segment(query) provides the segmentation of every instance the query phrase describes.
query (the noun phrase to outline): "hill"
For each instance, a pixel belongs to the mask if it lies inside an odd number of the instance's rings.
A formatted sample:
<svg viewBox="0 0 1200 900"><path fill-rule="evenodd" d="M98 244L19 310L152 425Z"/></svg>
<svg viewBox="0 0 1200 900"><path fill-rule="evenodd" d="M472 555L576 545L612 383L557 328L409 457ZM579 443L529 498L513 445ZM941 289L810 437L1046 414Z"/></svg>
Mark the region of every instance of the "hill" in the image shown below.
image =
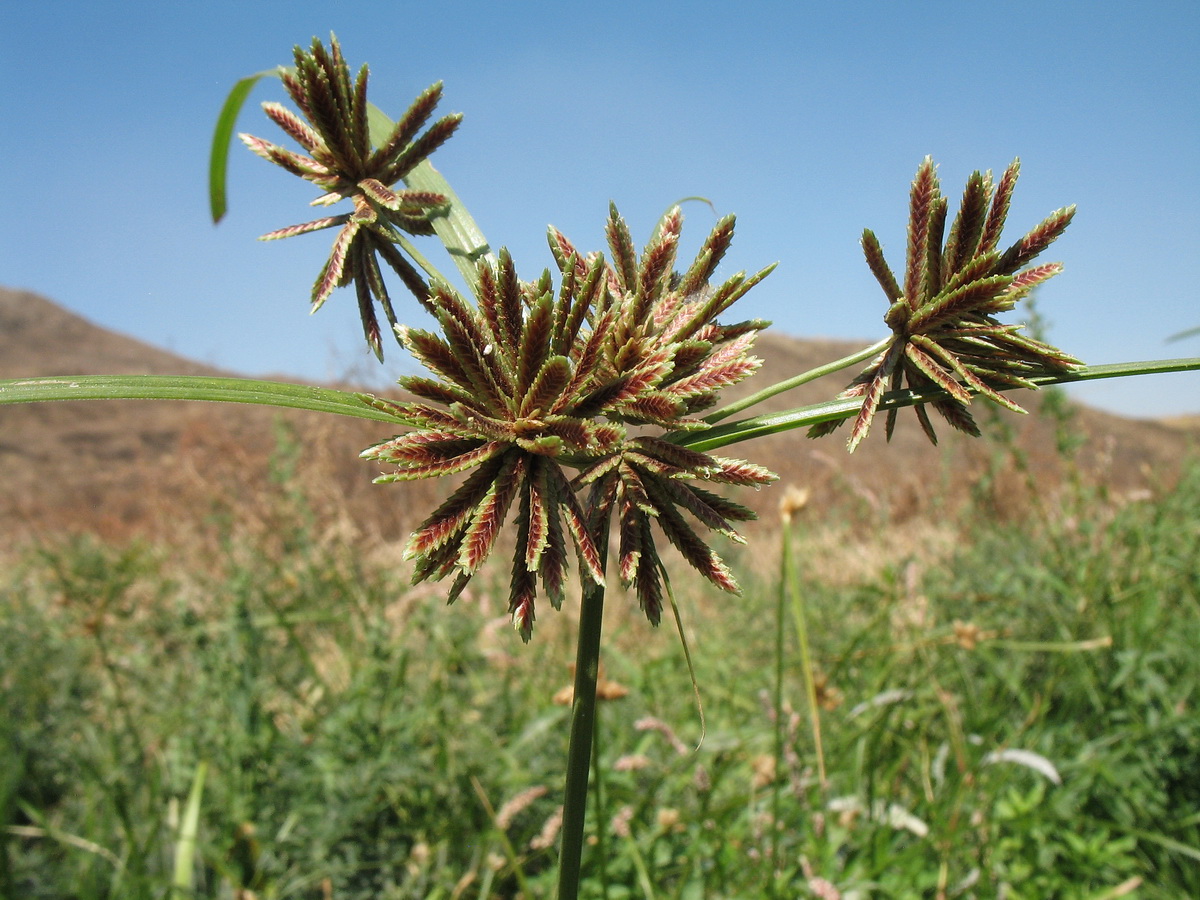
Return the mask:
<svg viewBox="0 0 1200 900"><path fill-rule="evenodd" d="M446 485L372 486L375 469L357 458L358 451L388 435L386 425L343 418L228 404L145 401L89 401L0 407L0 525L15 543L46 533L91 532L106 536L185 534L196 522L241 519L267 530L280 527L273 517L287 514L276 500L298 486L317 520L352 529L356 539L372 542L401 540L415 521L408 509L425 513ZM1125 495L1165 486L1196 439L1195 424L1129 420L1082 407L1072 408L1073 425L1082 444L1072 465L1054 452L1056 419L1036 413L1038 395L1027 395L1033 415L997 414L992 431L1008 430L1019 456L999 454L995 442L971 440L944 428L940 447L930 447L908 413L888 446L879 427L852 457L844 452L844 431L814 443L798 431L723 450L768 466L781 474L781 483L810 489L814 504L835 504L857 518L894 521L947 508L974 486L984 485L1001 516L1027 504L1031 484L1050 492L1066 477L1079 475ZM79 374L228 374L97 326L32 293L0 289L0 378ZM766 385L857 350L857 344L793 338L768 332L757 343L764 365L753 385ZM772 399L766 409L784 409L833 397L851 375L843 373ZM772 488L751 498L765 515L773 510L781 492Z"/></svg>

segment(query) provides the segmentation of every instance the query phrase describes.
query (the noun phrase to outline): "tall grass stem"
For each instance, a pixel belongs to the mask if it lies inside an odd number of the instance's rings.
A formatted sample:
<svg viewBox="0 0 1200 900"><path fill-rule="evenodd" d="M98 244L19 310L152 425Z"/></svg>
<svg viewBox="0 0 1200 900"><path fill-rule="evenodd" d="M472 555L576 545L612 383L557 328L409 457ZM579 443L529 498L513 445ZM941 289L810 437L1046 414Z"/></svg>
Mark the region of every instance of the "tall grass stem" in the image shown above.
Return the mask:
<svg viewBox="0 0 1200 900"><path fill-rule="evenodd" d="M806 697L809 713L820 788L822 792L826 789L827 780L820 719L820 709L817 701L815 676L810 646L803 592L800 589L793 545L790 517L786 519L782 528L783 542L782 562L783 574L783 589L787 592L798 640Z"/></svg>
<svg viewBox="0 0 1200 900"><path fill-rule="evenodd" d="M595 728L599 666L605 586L589 583L583 588L576 661L564 799L563 828L560 856L558 900L576 900L579 891L588 787ZM602 571L607 571L607 539L596 542Z"/></svg>

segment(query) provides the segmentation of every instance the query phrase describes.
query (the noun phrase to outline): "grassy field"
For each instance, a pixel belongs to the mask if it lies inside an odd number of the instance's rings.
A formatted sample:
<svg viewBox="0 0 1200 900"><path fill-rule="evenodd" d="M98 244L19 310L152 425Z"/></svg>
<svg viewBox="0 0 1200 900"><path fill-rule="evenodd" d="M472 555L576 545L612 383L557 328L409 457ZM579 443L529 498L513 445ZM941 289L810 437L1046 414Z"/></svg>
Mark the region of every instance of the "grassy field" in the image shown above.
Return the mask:
<svg viewBox="0 0 1200 900"><path fill-rule="evenodd" d="M782 575L779 529L730 557L746 595L714 596L681 573L675 578L703 701L704 736L686 665L672 629L650 630L626 596L610 592L590 844L585 860L586 896L682 898L836 897L1189 898L1200 893L1200 469L1194 465L1175 489L1132 501L1079 490L1018 520L997 521L983 498L953 522L832 522L811 508L797 515ZM286 528L258 538L216 521L207 525L220 539L185 552L147 544L110 546L84 539L46 543L7 560L0 585L0 895L7 898L426 898L551 897L555 876L555 818L564 770L573 613L544 611L532 644L520 644L485 576L450 610L427 588L415 592L386 548L364 549L311 523L298 499L282 493L272 501Z"/></svg>

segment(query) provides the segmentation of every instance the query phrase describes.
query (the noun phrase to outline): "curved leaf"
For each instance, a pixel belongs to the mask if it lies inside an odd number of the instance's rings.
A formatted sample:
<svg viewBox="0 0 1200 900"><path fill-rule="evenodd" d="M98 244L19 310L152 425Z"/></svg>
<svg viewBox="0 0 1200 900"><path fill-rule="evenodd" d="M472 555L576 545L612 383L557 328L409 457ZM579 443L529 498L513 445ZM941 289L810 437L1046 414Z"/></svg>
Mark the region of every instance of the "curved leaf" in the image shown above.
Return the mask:
<svg viewBox="0 0 1200 900"><path fill-rule="evenodd" d="M249 94L260 79L267 76L277 76L281 69L277 68L257 73L239 80L231 90L220 111L214 131L209 164L209 196L211 216L214 223L220 222L227 211L227 195L226 178L229 153L237 118Z"/></svg>

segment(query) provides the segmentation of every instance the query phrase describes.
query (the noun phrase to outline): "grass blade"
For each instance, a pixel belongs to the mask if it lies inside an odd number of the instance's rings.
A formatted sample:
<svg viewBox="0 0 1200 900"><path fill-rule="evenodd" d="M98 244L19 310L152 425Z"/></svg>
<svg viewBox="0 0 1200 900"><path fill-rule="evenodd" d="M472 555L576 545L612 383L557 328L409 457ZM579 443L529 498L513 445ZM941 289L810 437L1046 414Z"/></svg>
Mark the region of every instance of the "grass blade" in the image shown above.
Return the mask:
<svg viewBox="0 0 1200 900"><path fill-rule="evenodd" d="M0 405L30 402L107 399L162 399L248 403L332 413L396 424L397 417L369 406L352 393L304 385L225 377L133 375L56 376L26 379L0 380Z"/></svg>
<svg viewBox="0 0 1200 900"><path fill-rule="evenodd" d="M207 768L206 762L200 762L197 766L192 785L186 803L175 851L172 897L195 897L194 884L194 869L200 808Z"/></svg>
<svg viewBox="0 0 1200 900"><path fill-rule="evenodd" d="M214 223L220 222L227 211L227 169L229 153L237 118L248 96L261 78L277 74L279 70L273 69L248 76L238 81L231 90L222 107L214 130L209 162L209 196L211 217Z"/></svg>

